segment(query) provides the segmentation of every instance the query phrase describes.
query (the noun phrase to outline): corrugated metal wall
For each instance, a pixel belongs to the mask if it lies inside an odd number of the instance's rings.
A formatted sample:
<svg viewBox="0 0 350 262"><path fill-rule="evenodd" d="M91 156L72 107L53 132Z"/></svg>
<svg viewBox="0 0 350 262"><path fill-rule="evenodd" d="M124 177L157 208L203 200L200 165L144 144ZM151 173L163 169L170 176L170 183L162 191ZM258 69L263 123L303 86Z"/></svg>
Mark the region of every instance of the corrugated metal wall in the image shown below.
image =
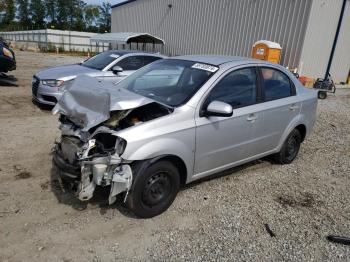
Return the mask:
<svg viewBox="0 0 350 262"><path fill-rule="evenodd" d="M339 18L343 0L314 0L312 5L309 22L306 33L304 45L300 61L303 75L311 76L315 78L324 77L335 35L337 25ZM350 0L347 4L334 58L331 70L332 77L338 82L347 80L346 79L350 69Z"/></svg>
<svg viewBox="0 0 350 262"><path fill-rule="evenodd" d="M153 34L164 39L166 43L164 53L171 55L190 54L217 54L250 56L253 43L261 39L274 41L279 43L283 46L282 59L282 64L292 68L298 66L312 2L311 0L175 0L138 0L113 9L112 22L112 32L145 32Z"/></svg>

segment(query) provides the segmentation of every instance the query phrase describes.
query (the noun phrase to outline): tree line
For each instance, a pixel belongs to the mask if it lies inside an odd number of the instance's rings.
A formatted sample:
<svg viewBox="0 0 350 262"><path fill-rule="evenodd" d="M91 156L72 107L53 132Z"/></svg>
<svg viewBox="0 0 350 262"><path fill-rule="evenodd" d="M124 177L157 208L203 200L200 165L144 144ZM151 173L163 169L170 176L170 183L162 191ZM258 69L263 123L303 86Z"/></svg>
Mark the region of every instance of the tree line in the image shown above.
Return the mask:
<svg viewBox="0 0 350 262"><path fill-rule="evenodd" d="M48 28L64 30L84 31L95 32L109 32L111 24L111 4L108 2L104 2L100 5L89 5L81 0L0 0L0 30L9 30L41 29Z"/></svg>

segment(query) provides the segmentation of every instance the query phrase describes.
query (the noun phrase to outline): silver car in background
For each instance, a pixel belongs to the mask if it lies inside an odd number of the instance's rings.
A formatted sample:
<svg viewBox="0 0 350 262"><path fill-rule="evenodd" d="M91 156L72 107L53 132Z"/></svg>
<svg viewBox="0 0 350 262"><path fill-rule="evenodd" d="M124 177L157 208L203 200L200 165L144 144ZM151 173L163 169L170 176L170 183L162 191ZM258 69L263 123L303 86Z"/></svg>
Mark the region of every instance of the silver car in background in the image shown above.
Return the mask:
<svg viewBox="0 0 350 262"><path fill-rule="evenodd" d="M70 184L79 199L83 201L91 199L96 186L110 186L109 203L114 203L117 195L122 193L127 207L139 217L152 217L164 212L173 202L181 185L200 179L221 171L270 155L280 164L290 164L297 155L301 144L310 134L315 123L317 104L317 93L313 90L305 88L290 72L281 66L262 61L237 57L219 56L182 56L157 61L141 69L114 86L109 83L101 83L88 77L77 78L75 82L62 98L53 110L60 115L62 138L55 148L53 158L60 178ZM93 92L94 98L88 95Z"/></svg>
<svg viewBox="0 0 350 262"><path fill-rule="evenodd" d="M140 68L154 61L164 58L164 56L158 54L154 54L135 51L128 51L123 50L119 51L107 51L99 54L79 64L59 66L43 70L33 76L32 85L32 97L33 101L42 105L55 105L62 95L62 94L66 87L70 86L76 77L83 74L106 81L118 82L127 76L128 76Z"/></svg>

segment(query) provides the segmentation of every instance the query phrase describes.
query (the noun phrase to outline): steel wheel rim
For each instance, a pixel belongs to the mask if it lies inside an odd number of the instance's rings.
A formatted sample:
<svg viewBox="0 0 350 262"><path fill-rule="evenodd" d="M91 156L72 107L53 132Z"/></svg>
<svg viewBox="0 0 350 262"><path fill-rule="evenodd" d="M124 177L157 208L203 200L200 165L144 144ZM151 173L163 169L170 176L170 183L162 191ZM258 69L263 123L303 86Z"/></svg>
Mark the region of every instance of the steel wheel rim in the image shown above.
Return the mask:
<svg viewBox="0 0 350 262"><path fill-rule="evenodd" d="M150 207L155 206L161 203L169 197L171 193L171 181L170 176L167 172L161 171L152 175L148 180L144 189L142 193L142 201L145 205L150 206Z"/></svg>
<svg viewBox="0 0 350 262"><path fill-rule="evenodd" d="M289 159L291 159L295 157L297 150L297 140L295 136L293 136L289 138L287 144L286 153L286 157Z"/></svg>

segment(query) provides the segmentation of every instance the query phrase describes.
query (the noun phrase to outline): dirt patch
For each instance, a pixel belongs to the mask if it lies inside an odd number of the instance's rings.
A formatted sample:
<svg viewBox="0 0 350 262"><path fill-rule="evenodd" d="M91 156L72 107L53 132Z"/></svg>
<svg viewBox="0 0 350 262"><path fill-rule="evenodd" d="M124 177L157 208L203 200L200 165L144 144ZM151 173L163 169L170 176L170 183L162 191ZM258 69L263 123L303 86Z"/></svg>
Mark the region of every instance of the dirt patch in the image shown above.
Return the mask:
<svg viewBox="0 0 350 262"><path fill-rule="evenodd" d="M44 181L46 182L41 183L40 186L42 190L48 190L50 183L49 181Z"/></svg>
<svg viewBox="0 0 350 262"><path fill-rule="evenodd" d="M16 173L15 178L16 180L21 179L27 179L31 177L32 176L31 173L24 168L20 165L13 165L13 169L17 174Z"/></svg>
<svg viewBox="0 0 350 262"><path fill-rule="evenodd" d="M284 207L290 206L291 207L313 207L315 203L316 203L313 195L309 193L303 193L298 196L285 195L279 196L274 200L279 203Z"/></svg>
<svg viewBox="0 0 350 262"><path fill-rule="evenodd" d="M14 179L27 179L31 177L32 176L30 172L26 171L22 171L14 177L16 178Z"/></svg>

